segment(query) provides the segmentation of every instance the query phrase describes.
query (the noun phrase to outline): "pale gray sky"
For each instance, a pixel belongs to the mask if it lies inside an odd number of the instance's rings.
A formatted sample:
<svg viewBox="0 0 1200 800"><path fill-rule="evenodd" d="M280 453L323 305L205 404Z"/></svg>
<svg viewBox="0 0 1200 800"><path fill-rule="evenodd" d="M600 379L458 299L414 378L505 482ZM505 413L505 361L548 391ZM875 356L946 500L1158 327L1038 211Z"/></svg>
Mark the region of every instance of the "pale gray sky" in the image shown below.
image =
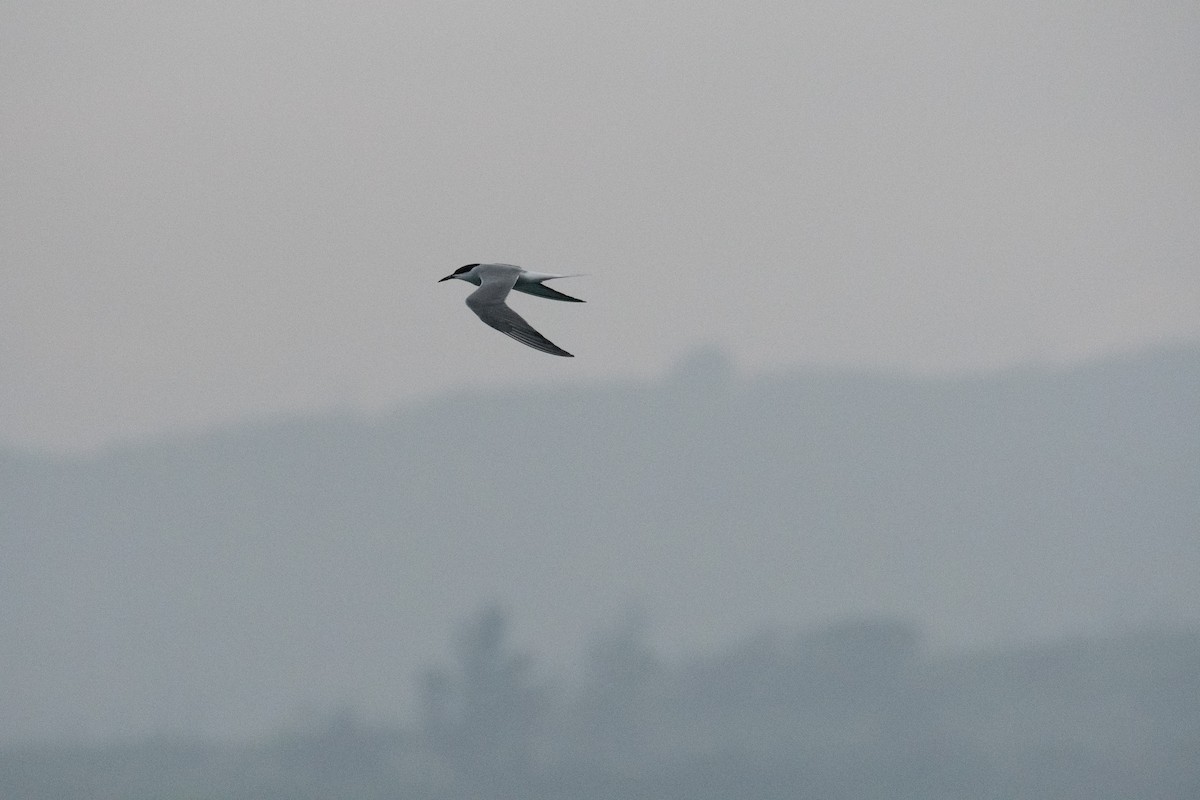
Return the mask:
<svg viewBox="0 0 1200 800"><path fill-rule="evenodd" d="M122 438L258 415L339 405L378 407L456 387L656 374L698 342L720 345L747 371L818 361L935 370L1086 357L1200 334L1200 4L1178 2L750 2L400 2L108 3L40 1L0 3L0 441L71 451ZM585 307L518 297L513 304L577 359L552 359L487 330L461 303L468 286L434 282L464 262L503 260L540 270L589 273L560 287L589 301Z"/></svg>

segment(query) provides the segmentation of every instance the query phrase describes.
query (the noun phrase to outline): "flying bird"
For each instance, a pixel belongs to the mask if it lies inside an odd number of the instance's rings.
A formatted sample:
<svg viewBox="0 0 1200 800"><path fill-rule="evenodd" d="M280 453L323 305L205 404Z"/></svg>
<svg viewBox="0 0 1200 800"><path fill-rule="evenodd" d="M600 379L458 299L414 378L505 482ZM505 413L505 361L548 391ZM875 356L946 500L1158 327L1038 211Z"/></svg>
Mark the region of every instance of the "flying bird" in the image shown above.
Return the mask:
<svg viewBox="0 0 1200 800"><path fill-rule="evenodd" d="M511 289L544 298L572 302L586 302L545 286L544 282L550 279L573 276L530 272L514 265L474 263L461 267L439 281L459 279L480 287L466 297L466 305L486 324L532 348L558 356L573 357L570 353L558 347L539 333L504 302Z"/></svg>

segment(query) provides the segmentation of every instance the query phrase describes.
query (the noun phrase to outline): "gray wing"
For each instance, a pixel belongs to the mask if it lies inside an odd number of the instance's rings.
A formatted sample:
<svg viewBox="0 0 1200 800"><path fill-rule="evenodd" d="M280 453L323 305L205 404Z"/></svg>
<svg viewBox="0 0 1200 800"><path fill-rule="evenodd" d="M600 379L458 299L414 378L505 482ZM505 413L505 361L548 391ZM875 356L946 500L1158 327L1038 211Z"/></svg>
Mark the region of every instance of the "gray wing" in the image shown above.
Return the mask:
<svg viewBox="0 0 1200 800"><path fill-rule="evenodd" d="M548 280L576 276L534 272L521 270L512 289L543 298L571 302L586 302L545 286L544 282Z"/></svg>
<svg viewBox="0 0 1200 800"><path fill-rule="evenodd" d="M518 270L488 270L481 274L481 286L467 297L466 304L483 322L520 342L540 351L559 356L574 357L570 353L555 345L539 333L518 314L505 304L504 300L516 281Z"/></svg>
<svg viewBox="0 0 1200 800"><path fill-rule="evenodd" d="M587 302L582 300L557 291L539 282L531 282L527 283L517 283L512 289L532 295L549 299L573 302Z"/></svg>

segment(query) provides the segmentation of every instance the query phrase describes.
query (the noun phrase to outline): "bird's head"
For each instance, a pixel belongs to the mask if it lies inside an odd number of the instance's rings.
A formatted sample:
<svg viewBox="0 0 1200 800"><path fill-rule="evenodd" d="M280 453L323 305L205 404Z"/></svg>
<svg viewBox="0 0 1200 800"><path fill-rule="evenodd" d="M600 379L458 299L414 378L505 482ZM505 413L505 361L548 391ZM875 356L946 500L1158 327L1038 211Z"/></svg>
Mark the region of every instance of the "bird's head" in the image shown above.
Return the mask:
<svg viewBox="0 0 1200 800"><path fill-rule="evenodd" d="M475 273L475 269L481 265L477 263L473 263L460 267L451 274L439 280L441 282L452 279L459 279L479 285L480 281L479 277Z"/></svg>

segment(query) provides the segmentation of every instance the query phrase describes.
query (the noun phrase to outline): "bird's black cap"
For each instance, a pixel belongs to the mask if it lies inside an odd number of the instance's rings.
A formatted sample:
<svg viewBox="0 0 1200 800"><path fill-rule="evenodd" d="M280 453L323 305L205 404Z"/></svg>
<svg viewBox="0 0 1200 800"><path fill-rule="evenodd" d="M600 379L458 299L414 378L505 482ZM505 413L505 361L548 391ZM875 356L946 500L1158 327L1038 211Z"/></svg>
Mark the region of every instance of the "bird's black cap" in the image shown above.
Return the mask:
<svg viewBox="0 0 1200 800"><path fill-rule="evenodd" d="M438 280L440 282L451 279L454 277L469 271L475 267L479 266L479 263L474 263L465 265L455 270L452 274Z"/></svg>

